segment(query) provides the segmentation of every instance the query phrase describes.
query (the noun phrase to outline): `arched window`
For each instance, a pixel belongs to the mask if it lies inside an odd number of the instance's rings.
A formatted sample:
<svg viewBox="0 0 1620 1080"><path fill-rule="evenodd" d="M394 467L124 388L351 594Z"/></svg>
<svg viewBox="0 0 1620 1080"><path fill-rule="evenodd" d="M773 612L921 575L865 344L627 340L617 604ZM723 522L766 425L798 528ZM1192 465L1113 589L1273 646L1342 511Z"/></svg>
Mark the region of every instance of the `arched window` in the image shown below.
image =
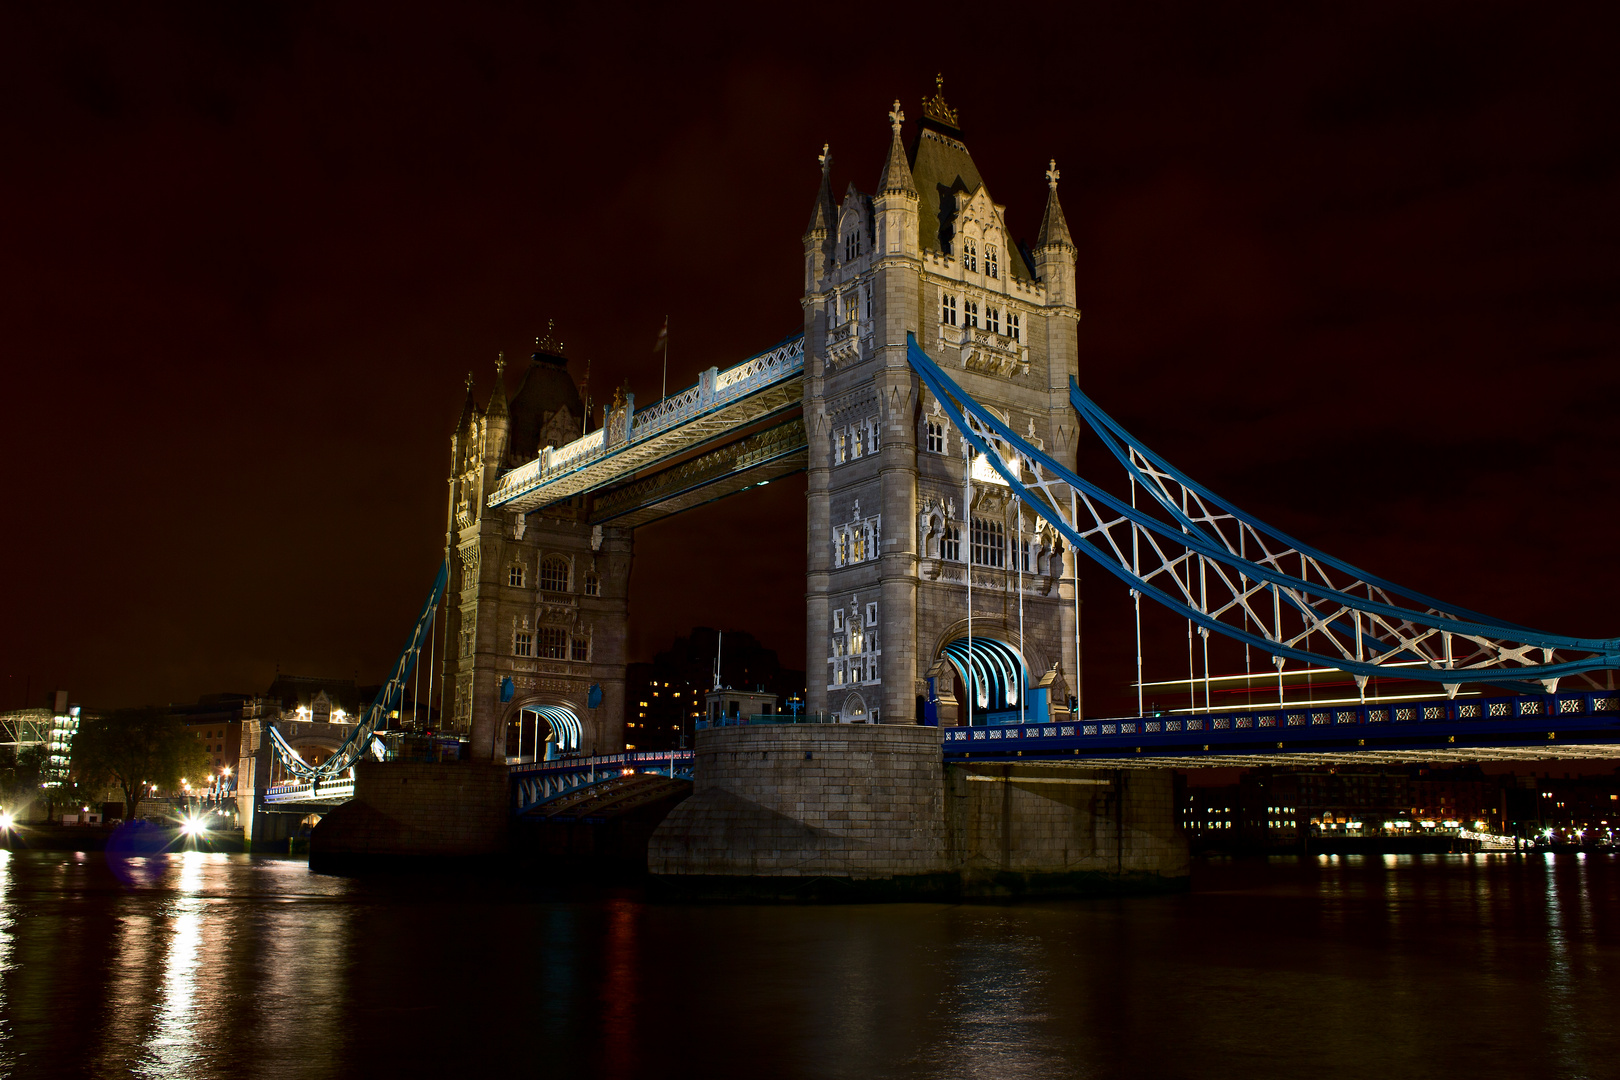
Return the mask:
<svg viewBox="0 0 1620 1080"><path fill-rule="evenodd" d="M975 271L977 267L977 253L975 241L971 239L964 240L962 262L964 269L968 271Z"/></svg>
<svg viewBox="0 0 1620 1080"><path fill-rule="evenodd" d="M584 591L587 596L599 596L601 592L600 579L598 574L593 571L586 573L584 583Z"/></svg>
<svg viewBox="0 0 1620 1080"><path fill-rule="evenodd" d="M1000 333L999 311L993 307L987 307L986 312L986 320L987 328L993 333Z"/></svg>
<svg viewBox="0 0 1620 1080"><path fill-rule="evenodd" d="M963 325L967 327L974 328L978 327L978 304L974 301L965 301L963 307Z"/></svg>
<svg viewBox="0 0 1620 1080"><path fill-rule="evenodd" d="M1007 317L1008 329L1008 335L1015 341L1021 341L1021 336L1020 315L1016 313L1009 313Z"/></svg>
<svg viewBox="0 0 1620 1080"><path fill-rule="evenodd" d="M541 564L539 585L542 590L557 592L569 592L569 565L567 560L560 556L552 555L544 558Z"/></svg>
<svg viewBox="0 0 1620 1080"><path fill-rule="evenodd" d="M527 657L532 655L532 637L529 631L516 631L514 637L513 654L516 656Z"/></svg>
<svg viewBox="0 0 1620 1080"><path fill-rule="evenodd" d="M958 525L950 524L945 527L941 548L941 558L952 561L961 561L960 531Z"/></svg>
<svg viewBox="0 0 1620 1080"><path fill-rule="evenodd" d="M992 278L998 278L998 261L997 250L995 246L987 244L985 250L985 271L988 276Z"/></svg>
<svg viewBox="0 0 1620 1080"><path fill-rule="evenodd" d="M971 554L973 564L1001 568L1006 567L1006 546L1004 525L1000 522L974 517L971 522Z"/></svg>
<svg viewBox="0 0 1620 1080"><path fill-rule="evenodd" d="M953 326L957 325L957 299L951 295L942 295L942 324Z"/></svg>
<svg viewBox="0 0 1620 1080"><path fill-rule="evenodd" d="M945 446L944 429L943 424L931 420L926 422L926 439L927 451L935 453L945 453Z"/></svg>
<svg viewBox="0 0 1620 1080"><path fill-rule="evenodd" d="M521 587L524 585L525 573L525 569L522 563L514 563L509 570L509 585L515 587Z"/></svg>
<svg viewBox="0 0 1620 1080"><path fill-rule="evenodd" d="M540 658L561 660L568 658L569 636L566 629L558 627L545 627L540 630L539 653Z"/></svg>

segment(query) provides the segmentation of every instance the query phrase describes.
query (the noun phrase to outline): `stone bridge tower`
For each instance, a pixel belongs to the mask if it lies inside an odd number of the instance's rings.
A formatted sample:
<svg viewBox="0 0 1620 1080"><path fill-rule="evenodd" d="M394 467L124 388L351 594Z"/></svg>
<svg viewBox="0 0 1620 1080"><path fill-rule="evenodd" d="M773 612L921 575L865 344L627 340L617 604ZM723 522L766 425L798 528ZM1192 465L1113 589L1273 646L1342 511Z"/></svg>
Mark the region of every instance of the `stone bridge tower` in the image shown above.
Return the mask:
<svg viewBox="0 0 1620 1080"><path fill-rule="evenodd" d="M1079 696L1076 649L1078 579L1061 543L1025 508L1022 523L1008 489L984 460L970 465L963 442L907 365L907 333L969 393L1056 457L1073 457L1077 421L1067 399L1067 379L1078 372L1075 250L1057 196L1057 169L1048 169L1049 199L1033 247L1020 245L978 171L941 89L924 106L907 147L899 102L890 115L893 139L872 195L850 186L838 203L832 198L830 154L823 148L821 185L804 238L806 359L805 421L809 439L807 593L809 709L853 720L903 721L924 716L933 676L940 723L967 722L970 709L954 700L952 669L941 659L947 647L965 653L970 571L975 645L991 670L1022 642L1029 688L1045 687L1051 708L1065 712L1069 695ZM999 689L988 686L990 702L971 707L973 723L1009 707ZM973 468L972 505L967 502L965 471ZM1040 694L1010 708L1034 710Z"/></svg>
<svg viewBox="0 0 1620 1080"><path fill-rule="evenodd" d="M579 719L576 749L585 754L622 750L629 584L634 532L589 524L589 496L579 496L531 513L490 511L485 500L503 471L534 459L543 447L564 445L582 434L585 409L560 349L547 335L538 344L515 393L508 399L502 360L488 404L481 411L475 403L469 374L467 395L451 446L447 542L451 567L447 625L437 632L448 643L443 671L447 688L444 730L469 736L473 760L506 760L508 734L522 709L543 706L566 710ZM592 703L591 686L601 686L600 702Z"/></svg>

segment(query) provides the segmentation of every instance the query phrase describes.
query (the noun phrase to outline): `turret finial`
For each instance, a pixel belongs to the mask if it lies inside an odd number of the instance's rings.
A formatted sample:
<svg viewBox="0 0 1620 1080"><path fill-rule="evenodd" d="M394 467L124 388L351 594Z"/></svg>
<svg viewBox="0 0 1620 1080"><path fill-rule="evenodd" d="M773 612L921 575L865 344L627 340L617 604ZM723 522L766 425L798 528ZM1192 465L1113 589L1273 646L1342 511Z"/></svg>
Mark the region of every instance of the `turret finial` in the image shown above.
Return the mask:
<svg viewBox="0 0 1620 1080"><path fill-rule="evenodd" d="M474 384L474 375L470 370L466 375L465 384L466 390L470 395Z"/></svg>
<svg viewBox="0 0 1620 1080"><path fill-rule="evenodd" d="M1051 159L1046 175L1050 189L1055 191L1060 177L1060 173L1056 166L1055 159Z"/></svg>
<svg viewBox="0 0 1620 1080"><path fill-rule="evenodd" d="M554 340L553 334L554 326L554 320L548 318L547 332L542 336L536 336L535 345L537 352L544 352L559 356L563 355L565 346L562 341Z"/></svg>
<svg viewBox="0 0 1620 1080"><path fill-rule="evenodd" d="M901 108L901 102L896 99L891 110L888 115L892 129L897 138L900 132L902 123L905 119L904 114Z"/></svg>
<svg viewBox="0 0 1620 1080"><path fill-rule="evenodd" d="M936 77L936 93L934 97L923 102L924 117L954 129L959 128L959 113L947 105L943 95L943 75L939 73Z"/></svg>
<svg viewBox="0 0 1620 1080"><path fill-rule="evenodd" d="M498 379L503 374L505 365L504 355L504 351L500 351L497 360L495 363L496 371Z"/></svg>
<svg viewBox="0 0 1620 1080"><path fill-rule="evenodd" d="M818 154L817 159L824 174L829 170L831 158L830 151L830 143L824 143L820 154Z"/></svg>

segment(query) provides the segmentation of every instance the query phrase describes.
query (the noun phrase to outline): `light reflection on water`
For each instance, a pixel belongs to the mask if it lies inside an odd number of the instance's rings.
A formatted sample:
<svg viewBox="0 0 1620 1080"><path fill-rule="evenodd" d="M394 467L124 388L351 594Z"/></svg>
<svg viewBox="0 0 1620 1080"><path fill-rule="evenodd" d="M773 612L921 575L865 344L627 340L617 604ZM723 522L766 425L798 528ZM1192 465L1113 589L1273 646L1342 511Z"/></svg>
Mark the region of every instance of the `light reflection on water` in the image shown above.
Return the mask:
<svg viewBox="0 0 1620 1080"><path fill-rule="evenodd" d="M294 860L182 853L122 859L0 851L0 1075L168 1078L463 1075L921 1077L1205 1076L1209 1077L1494 1075L1510 1059L1517 1077L1609 1075L1620 1051L1620 869L1612 857L1378 856L1201 864L1193 895L1056 904L768 908L647 906L630 893L563 895L516 883L443 877L355 880L316 876Z"/></svg>

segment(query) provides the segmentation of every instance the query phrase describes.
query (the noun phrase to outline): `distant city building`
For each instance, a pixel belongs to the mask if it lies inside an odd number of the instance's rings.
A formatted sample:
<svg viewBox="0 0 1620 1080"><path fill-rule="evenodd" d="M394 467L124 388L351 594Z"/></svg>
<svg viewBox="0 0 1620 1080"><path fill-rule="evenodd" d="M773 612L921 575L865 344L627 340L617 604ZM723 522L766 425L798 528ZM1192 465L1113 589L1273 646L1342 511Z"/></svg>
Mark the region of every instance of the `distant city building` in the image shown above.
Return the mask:
<svg viewBox="0 0 1620 1080"><path fill-rule="evenodd" d="M777 695L760 692L739 691L727 688L708 692L704 697L705 715L710 723L717 723L723 720L736 720L759 716L771 716L777 714L779 701Z"/></svg>
<svg viewBox="0 0 1620 1080"><path fill-rule="evenodd" d="M42 785L59 785L67 780L70 767L73 741L84 715L80 705L69 702L67 690L52 691L49 704L45 706L0 712L0 752L9 752L13 757L32 747L45 747L46 755L42 775Z"/></svg>
<svg viewBox="0 0 1620 1080"><path fill-rule="evenodd" d="M750 633L727 630L722 637L714 628L698 627L655 656L654 662L627 665L625 732L626 748L653 750L689 746L695 722L705 714L704 695L713 688L716 651L721 657L721 686L747 690L773 701L772 709L791 711L795 705L802 707L805 684L804 672L782 666L776 652L761 645Z"/></svg>

